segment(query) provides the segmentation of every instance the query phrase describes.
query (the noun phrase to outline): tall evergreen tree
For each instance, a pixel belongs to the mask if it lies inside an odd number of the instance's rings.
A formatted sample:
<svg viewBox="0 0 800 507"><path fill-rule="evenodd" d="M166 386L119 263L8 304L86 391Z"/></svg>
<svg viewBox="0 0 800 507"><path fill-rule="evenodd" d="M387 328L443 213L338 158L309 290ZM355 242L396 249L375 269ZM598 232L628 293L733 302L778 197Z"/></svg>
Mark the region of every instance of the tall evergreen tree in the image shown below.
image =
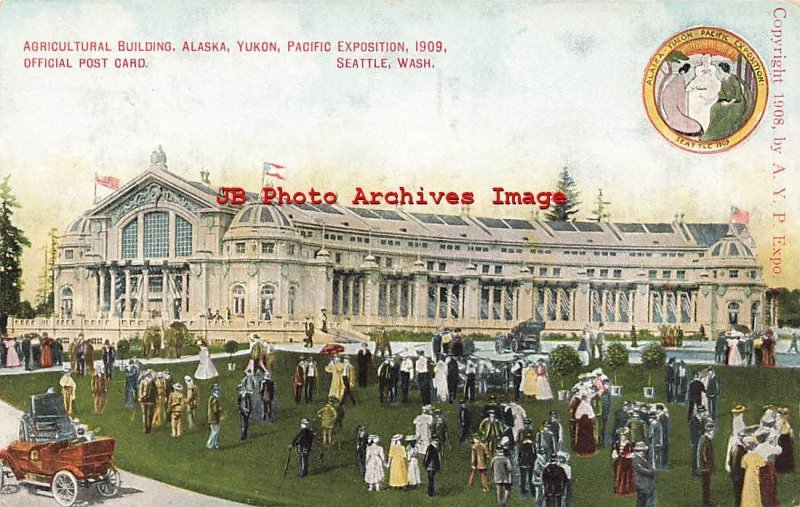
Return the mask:
<svg viewBox="0 0 800 507"><path fill-rule="evenodd" d="M11 192L10 175L6 175L0 183L0 331L6 332L8 316L18 312L20 303L21 285L21 258L23 247L31 245L22 230L12 224L13 209L19 207L17 200Z"/></svg>
<svg viewBox="0 0 800 507"><path fill-rule="evenodd" d="M566 199L565 204L552 204L545 216L546 220L557 221L569 221L574 220L573 215L579 212L578 207L581 203L579 200L580 194L577 190L577 186L567 167L564 167L560 174L556 189L565 195Z"/></svg>

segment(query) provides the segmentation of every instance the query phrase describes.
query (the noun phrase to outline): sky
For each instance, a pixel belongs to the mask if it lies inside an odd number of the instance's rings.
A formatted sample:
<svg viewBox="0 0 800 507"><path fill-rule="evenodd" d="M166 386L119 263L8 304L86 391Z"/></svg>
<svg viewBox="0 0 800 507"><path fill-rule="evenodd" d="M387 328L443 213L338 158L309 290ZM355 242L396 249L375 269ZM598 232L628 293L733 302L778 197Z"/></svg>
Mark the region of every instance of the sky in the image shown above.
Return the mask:
<svg viewBox="0 0 800 507"><path fill-rule="evenodd" d="M481 2L230 2L36 2L7 0L0 5L0 174L7 174L22 205L14 217L33 243L24 255L24 298L34 298L49 228L62 230L92 204L94 174L113 175L124 183L148 168L151 150L162 144L171 171L194 180L206 169L213 184L259 189L264 160L287 166L286 188L334 190L345 203L358 185L368 190L390 190L402 184L432 190L475 191L474 214L531 217L530 209L491 206L491 187L540 192L554 189L559 169L569 167L582 194L581 218L590 215L598 189L602 189L614 221L670 221L680 211L688 222L726 222L732 205L749 211L758 254L766 268L773 235L787 233L781 275L766 273L769 286L800 287L797 169L800 115L797 100L800 9L782 2ZM710 155L684 152L665 141L648 122L641 98L642 79L648 59L669 36L693 26L718 26L744 37L767 63L773 51L771 31L777 6L788 9L781 49L787 57L785 127L770 129L774 108L771 100L761 124L747 141L727 152ZM108 69L25 69L24 58L51 56L23 51L25 41L169 41L178 51L146 54L147 69L114 69L112 52ZM413 48L415 40L441 40L448 52L433 56L434 69L399 70L336 69L336 57L353 55L286 52L287 41L402 41ZM232 51L219 54L181 52L182 41L226 41ZM264 54L238 53L236 40L276 41L282 52ZM787 224L773 225L773 191L785 187ZM769 147L776 131L787 138L785 151L777 156ZM773 180L772 162L786 164L787 170ZM457 207L439 206L438 212L458 212ZM76 61L81 55L61 54Z"/></svg>

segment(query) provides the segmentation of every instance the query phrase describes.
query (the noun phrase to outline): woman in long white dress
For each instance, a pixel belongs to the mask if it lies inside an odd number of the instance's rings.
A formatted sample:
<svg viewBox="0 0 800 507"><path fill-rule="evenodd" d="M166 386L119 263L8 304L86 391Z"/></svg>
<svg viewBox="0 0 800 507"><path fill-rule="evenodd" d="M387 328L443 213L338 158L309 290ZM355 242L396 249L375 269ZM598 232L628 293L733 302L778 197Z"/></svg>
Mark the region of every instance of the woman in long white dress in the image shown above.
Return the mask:
<svg viewBox="0 0 800 507"><path fill-rule="evenodd" d="M9 338L0 344L0 346L6 346L6 362L5 366L8 368L15 368L21 366L21 362L16 350L16 340Z"/></svg>
<svg viewBox="0 0 800 507"><path fill-rule="evenodd" d="M728 366L741 366L743 363L738 347L738 338L734 337L727 339L727 343L729 348L728 361Z"/></svg>
<svg viewBox="0 0 800 507"><path fill-rule="evenodd" d="M199 352L199 363L194 374L195 379L202 380L207 380L213 378L220 376L219 375L211 359L208 347L202 346Z"/></svg>
<svg viewBox="0 0 800 507"><path fill-rule="evenodd" d="M371 442L366 451L366 460L364 480L369 486L369 491L379 491L381 483L384 481L385 475L384 471L385 465L385 457L383 448L379 445L380 439L378 435L374 435L369 438Z"/></svg>
<svg viewBox="0 0 800 507"><path fill-rule="evenodd" d="M407 435L405 439L408 443L406 450L408 466L408 486L415 488L421 483L418 456L418 450L416 444L416 435Z"/></svg>
<svg viewBox="0 0 800 507"><path fill-rule="evenodd" d="M434 370L435 374L434 379L434 386L436 390L437 396L441 402L446 402L449 398L449 394L447 378L447 366L443 359L440 359L436 364Z"/></svg>
<svg viewBox="0 0 800 507"><path fill-rule="evenodd" d="M536 368L536 400L553 400L553 394L549 382L548 372L544 360L540 359Z"/></svg>

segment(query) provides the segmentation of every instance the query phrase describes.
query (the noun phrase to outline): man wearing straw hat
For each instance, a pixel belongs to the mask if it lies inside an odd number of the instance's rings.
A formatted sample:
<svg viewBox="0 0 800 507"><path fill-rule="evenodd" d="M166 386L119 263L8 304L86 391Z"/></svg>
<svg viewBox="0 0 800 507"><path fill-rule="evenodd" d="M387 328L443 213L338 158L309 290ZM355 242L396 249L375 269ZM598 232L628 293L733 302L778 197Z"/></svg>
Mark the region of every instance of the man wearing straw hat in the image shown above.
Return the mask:
<svg viewBox="0 0 800 507"><path fill-rule="evenodd" d="M648 447L644 442L640 441L634 445L633 466L635 477L635 484L637 495L637 507L655 507L656 503L656 494L655 471L650 465L647 458L647 453Z"/></svg>

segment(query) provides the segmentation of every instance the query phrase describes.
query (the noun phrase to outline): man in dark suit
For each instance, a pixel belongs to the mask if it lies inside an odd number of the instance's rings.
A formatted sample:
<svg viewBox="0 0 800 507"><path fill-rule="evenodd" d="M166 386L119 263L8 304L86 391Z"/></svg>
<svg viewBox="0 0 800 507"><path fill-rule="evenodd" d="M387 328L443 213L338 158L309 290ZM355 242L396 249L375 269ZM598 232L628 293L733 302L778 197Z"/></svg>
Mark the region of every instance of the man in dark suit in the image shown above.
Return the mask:
<svg viewBox="0 0 800 507"><path fill-rule="evenodd" d="M698 407L697 411L691 418L689 422L689 436L692 447L692 452L691 456L692 462L692 475L696 476L699 474L698 469L698 450L700 439L703 434L707 422L706 412L703 407Z"/></svg>
<svg viewBox="0 0 800 507"><path fill-rule="evenodd" d="M459 382L459 366L457 361L453 356L448 356L446 360L447 366L448 401L451 403L455 400L457 394Z"/></svg>
<svg viewBox="0 0 800 507"><path fill-rule="evenodd" d="M29 335L25 335L21 343L21 350L23 357L23 361L25 370L31 370L31 343Z"/></svg>
<svg viewBox="0 0 800 507"><path fill-rule="evenodd" d="M300 430L293 440L289 447L289 448L296 447L298 455L300 469L299 474L300 477L305 477L308 473L308 463L309 455L313 446L315 435L311 429L308 419L302 419L300 423Z"/></svg>
<svg viewBox="0 0 800 507"><path fill-rule="evenodd" d="M435 475L440 470L441 466L439 447L438 441L434 439L428 446L424 459L424 465L427 472L428 480L428 496L432 498L435 494Z"/></svg>
<svg viewBox="0 0 800 507"><path fill-rule="evenodd" d="M459 426L460 430L459 437L459 442L462 444L467 441L472 429L472 414L470 408L466 405L466 401L462 399L459 408Z"/></svg>
<svg viewBox="0 0 800 507"><path fill-rule="evenodd" d="M672 402L675 400L676 374L675 362L675 358L670 358L667 363L666 370L666 394L667 402Z"/></svg>
<svg viewBox="0 0 800 507"><path fill-rule="evenodd" d="M735 505L741 505L741 499L744 482L745 471L741 466L742 459L747 452L747 450L743 442L743 438L746 437L746 433L740 433L736 441L730 450L727 458L728 462L729 476L731 480L734 492L735 500Z"/></svg>
<svg viewBox="0 0 800 507"><path fill-rule="evenodd" d="M309 317L304 324L305 337L306 335L305 343L305 347L313 347L313 339L315 328L313 321Z"/></svg>
<svg viewBox="0 0 800 507"><path fill-rule="evenodd" d="M702 405L702 395L706 390L705 386L701 380L700 372L696 372L693 380L689 383L688 390L688 415L687 419L690 421L695 411L695 408Z"/></svg>
<svg viewBox="0 0 800 507"><path fill-rule="evenodd" d="M711 500L710 487L711 477L714 471L713 439L715 426L712 422L705 425L705 433L700 437L698 448L698 471L701 477L702 485L702 489L703 507L710 507L714 505Z"/></svg>
<svg viewBox="0 0 800 507"><path fill-rule="evenodd" d="M104 372L107 379L112 380L115 358L115 352L114 347L110 344L109 340L106 340L102 349L102 359L104 367Z"/></svg>
<svg viewBox="0 0 800 507"><path fill-rule="evenodd" d="M639 442L635 443L633 459L633 465L635 476L635 484L637 495L637 507L655 507L656 503L655 498L656 493L655 470L651 467L647 458L647 447L644 442Z"/></svg>
<svg viewBox="0 0 800 507"><path fill-rule="evenodd" d="M708 411L712 419L716 421L717 411L717 399L720 393L721 387L719 379L713 369L709 369L706 375L707 385L705 389L708 402Z"/></svg>

